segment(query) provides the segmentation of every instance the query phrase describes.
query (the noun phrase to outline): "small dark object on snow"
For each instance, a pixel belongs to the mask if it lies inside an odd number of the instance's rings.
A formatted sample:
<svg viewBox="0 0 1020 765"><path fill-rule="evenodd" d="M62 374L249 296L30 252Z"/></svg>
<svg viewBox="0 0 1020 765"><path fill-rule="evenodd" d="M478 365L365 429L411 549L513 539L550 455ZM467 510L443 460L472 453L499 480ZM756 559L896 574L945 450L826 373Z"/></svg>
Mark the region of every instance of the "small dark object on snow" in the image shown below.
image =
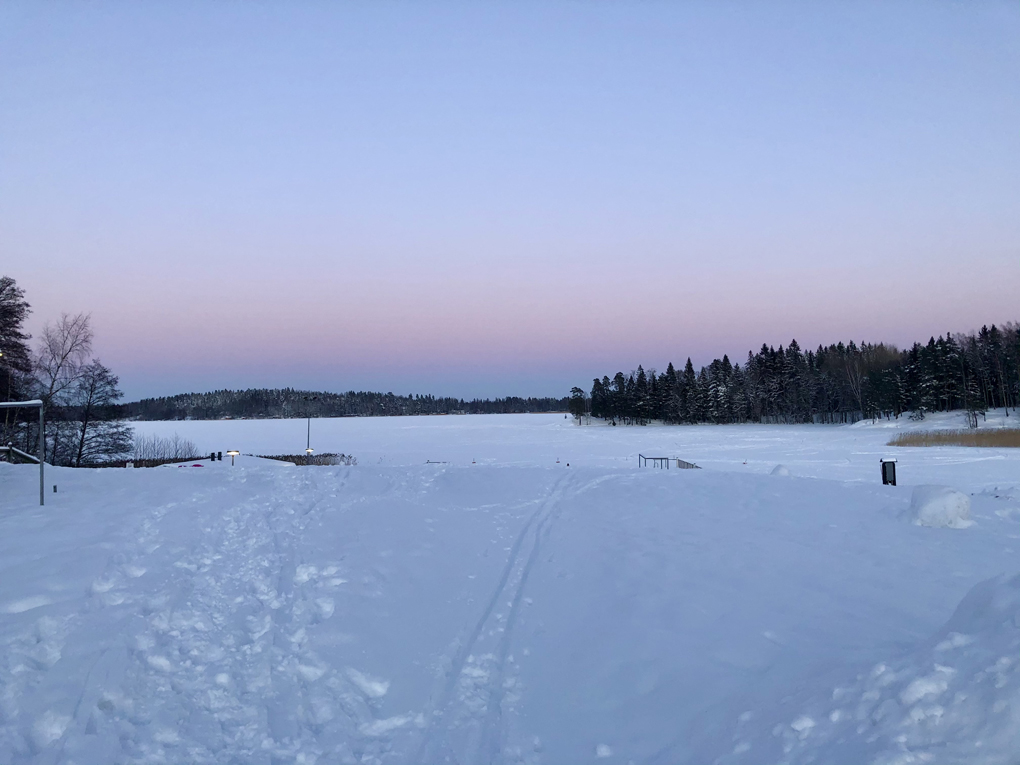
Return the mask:
<svg viewBox="0 0 1020 765"><path fill-rule="evenodd" d="M896 459L880 459L883 485L889 485L896 486Z"/></svg>

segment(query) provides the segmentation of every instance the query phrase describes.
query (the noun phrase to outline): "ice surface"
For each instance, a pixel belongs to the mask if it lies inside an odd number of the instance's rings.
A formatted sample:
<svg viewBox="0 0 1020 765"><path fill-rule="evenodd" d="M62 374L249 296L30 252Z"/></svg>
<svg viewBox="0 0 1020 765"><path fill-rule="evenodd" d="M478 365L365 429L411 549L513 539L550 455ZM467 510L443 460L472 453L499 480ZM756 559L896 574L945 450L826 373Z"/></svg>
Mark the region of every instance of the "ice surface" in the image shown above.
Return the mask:
<svg viewBox="0 0 1020 765"><path fill-rule="evenodd" d="M965 528L971 525L970 516L970 500L966 494L946 486L928 485L914 486L911 498L910 511L915 523L922 526L939 527Z"/></svg>
<svg viewBox="0 0 1020 765"><path fill-rule="evenodd" d="M0 465L0 763L587 763L1011 763L1020 749L1020 546L1020 453L980 449L891 449L886 427L586 428L553 415L313 421L326 449L357 454L358 467L294 467L252 459L157 470L47 470L62 490L37 507L38 473L29 466ZM142 423L176 430L207 448L289 453L290 422ZM965 533L942 533L904 522L914 484L951 484L968 493L975 525ZM637 469L637 451L695 460L704 470ZM900 487L881 486L878 456L898 457ZM779 463L794 474L779 481L767 475Z"/></svg>
<svg viewBox="0 0 1020 765"><path fill-rule="evenodd" d="M897 478L900 485L944 484L967 492L1016 484L1020 459L1017 449L980 449L964 447L915 448L885 446L898 431L966 427L963 413L930 415L919 423L908 419L863 421L852 426L806 425L763 425L611 427L595 419L590 426L575 426L573 420L554 414L311 419L311 442L314 449L356 455L360 466L421 465L429 461L460 465L552 466L556 464L589 467L636 467L638 454L677 457L705 468L748 474L768 474L780 462L795 476L872 483L881 478L879 458L897 457ZM175 432L193 441L201 452L235 449L254 454L302 453L306 443L306 420L261 420L134 422L137 433L172 436ZM996 411L981 426L1020 425L1019 413Z"/></svg>

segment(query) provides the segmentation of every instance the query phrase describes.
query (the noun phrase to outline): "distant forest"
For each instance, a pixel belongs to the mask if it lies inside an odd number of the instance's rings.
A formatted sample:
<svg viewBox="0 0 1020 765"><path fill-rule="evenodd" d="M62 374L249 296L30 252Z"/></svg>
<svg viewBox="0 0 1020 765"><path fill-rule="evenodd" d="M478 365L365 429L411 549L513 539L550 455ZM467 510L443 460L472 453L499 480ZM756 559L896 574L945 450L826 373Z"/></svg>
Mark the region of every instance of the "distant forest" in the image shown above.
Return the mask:
<svg viewBox="0 0 1020 765"><path fill-rule="evenodd" d="M891 345L849 342L803 351L795 340L777 349L765 345L756 353L749 352L743 367L724 356L696 372L689 358L681 371L670 364L663 373L640 367L634 372L594 380L590 395L577 386L571 391L570 410L576 416L588 415L626 424L643 424L656 419L669 423L716 423L765 422L769 423L852 422L865 418L894 417L907 413L919 420L927 412L966 410L973 426L980 414L993 407L1017 407L1020 396L1020 324L1010 323L1001 327L983 327L977 334L940 336L902 351Z"/></svg>
<svg viewBox="0 0 1020 765"><path fill-rule="evenodd" d="M567 412L568 398L525 398L513 397L467 401L456 398L415 395L402 396L391 393L355 392L338 393L305 391L287 388L277 389L222 390L206 393L188 393L168 397L150 398L121 405L122 417L141 420L164 420L246 418L252 419L275 418L467 414L524 413L529 412Z"/></svg>

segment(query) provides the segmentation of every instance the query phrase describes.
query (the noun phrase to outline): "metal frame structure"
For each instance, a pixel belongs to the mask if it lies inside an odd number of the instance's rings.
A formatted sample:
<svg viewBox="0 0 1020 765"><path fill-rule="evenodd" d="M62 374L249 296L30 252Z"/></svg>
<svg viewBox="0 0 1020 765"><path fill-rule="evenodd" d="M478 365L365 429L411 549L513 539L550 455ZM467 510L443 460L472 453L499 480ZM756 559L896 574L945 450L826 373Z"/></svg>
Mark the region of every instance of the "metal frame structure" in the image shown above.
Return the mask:
<svg viewBox="0 0 1020 765"><path fill-rule="evenodd" d="M700 469L698 465L673 457L648 457L640 453L638 456L639 463L639 467L643 467L649 464L653 467L669 469L672 462L676 461L676 467L680 469Z"/></svg>
<svg viewBox="0 0 1020 765"><path fill-rule="evenodd" d="M39 411L38 461L40 470L40 506L44 506L44 500L45 496L44 485L45 481L44 476L44 451L45 447L44 424L44 402L38 399L18 402L0 402L0 408L29 408L38 407Z"/></svg>

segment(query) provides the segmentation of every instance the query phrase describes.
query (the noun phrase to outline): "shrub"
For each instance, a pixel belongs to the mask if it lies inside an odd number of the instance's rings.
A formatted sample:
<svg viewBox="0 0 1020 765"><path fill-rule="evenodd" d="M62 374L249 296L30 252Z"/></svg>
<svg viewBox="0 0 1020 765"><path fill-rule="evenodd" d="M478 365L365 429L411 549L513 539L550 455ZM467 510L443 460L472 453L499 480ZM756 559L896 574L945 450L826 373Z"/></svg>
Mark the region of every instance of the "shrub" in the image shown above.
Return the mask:
<svg viewBox="0 0 1020 765"><path fill-rule="evenodd" d="M898 434L887 444L891 446L922 447L939 446L957 446L1003 448L1020 447L1020 429L969 430L939 430L907 432Z"/></svg>
<svg viewBox="0 0 1020 765"><path fill-rule="evenodd" d="M151 467L150 463L161 464L191 460L200 458L196 445L191 441L181 437L175 433L172 437L148 436L136 436L134 443L133 459L136 464L140 463Z"/></svg>

